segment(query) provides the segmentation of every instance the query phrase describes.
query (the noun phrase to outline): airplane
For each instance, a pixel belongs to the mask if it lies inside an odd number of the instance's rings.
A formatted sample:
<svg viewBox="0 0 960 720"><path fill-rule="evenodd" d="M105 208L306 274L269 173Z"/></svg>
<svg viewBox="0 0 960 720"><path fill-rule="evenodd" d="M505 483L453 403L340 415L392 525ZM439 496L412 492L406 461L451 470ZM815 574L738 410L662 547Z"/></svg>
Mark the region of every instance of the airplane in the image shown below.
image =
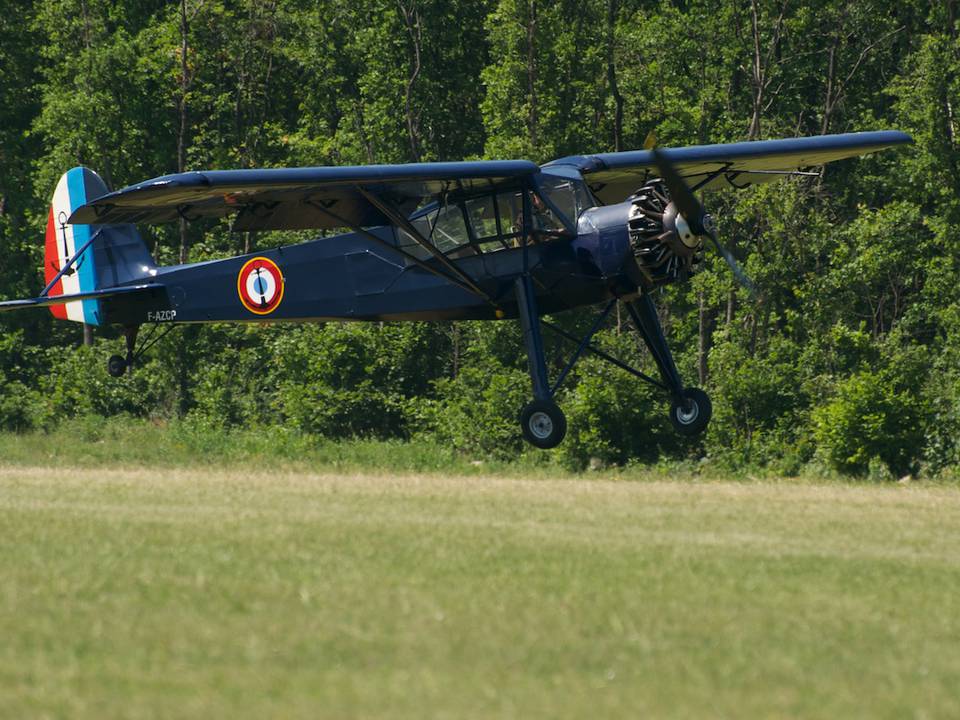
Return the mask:
<svg viewBox="0 0 960 720"><path fill-rule="evenodd" d="M566 432L566 418L554 399L578 359L588 351L661 390L671 399L670 420L677 433L693 437L705 431L713 410L706 392L684 384L665 339L653 299L654 289L686 280L700 268L708 239L748 291L753 284L719 240L714 220L694 194L698 191L743 187L797 175L818 175L804 169L912 142L905 133L890 130L663 149L659 148L563 157L539 166L525 159L359 166L193 171L159 177L112 192L94 171L80 166L65 172L55 189L46 225L44 270L47 284L36 298L0 302L0 311L47 306L55 317L100 326L121 325L126 339L126 355L109 358L108 374L120 378L169 327L185 323L238 322L520 320L534 398L519 413L523 438L543 450L558 446ZM229 217L233 231L316 229L338 234L225 259L164 267L157 266L135 225ZM659 367L660 379L651 377L595 346L591 341L619 301ZM600 308L589 332L578 338L542 316L594 304ZM544 355L544 328L575 345L572 356L551 383ZM152 333L138 345L139 328L147 325Z"/></svg>

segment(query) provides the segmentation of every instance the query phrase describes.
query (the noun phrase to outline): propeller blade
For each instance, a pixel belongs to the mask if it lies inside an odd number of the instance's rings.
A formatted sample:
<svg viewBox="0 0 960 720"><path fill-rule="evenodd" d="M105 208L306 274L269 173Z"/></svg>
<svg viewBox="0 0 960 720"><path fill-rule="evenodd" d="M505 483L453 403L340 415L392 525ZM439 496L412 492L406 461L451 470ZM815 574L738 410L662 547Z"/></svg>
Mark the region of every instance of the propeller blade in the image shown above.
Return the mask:
<svg viewBox="0 0 960 720"><path fill-rule="evenodd" d="M756 293L756 288L752 280L745 272L729 250L722 245L714 232L707 233L715 247L730 268L735 278L747 291L752 298Z"/></svg>
<svg viewBox="0 0 960 720"><path fill-rule="evenodd" d="M663 152L657 149L651 149L657 169L670 192L671 198L694 232L699 235L705 234L702 222L704 212L703 207Z"/></svg>
<svg viewBox="0 0 960 720"><path fill-rule="evenodd" d="M664 153L655 148L651 148L657 168L671 194L671 198L689 225L691 230L698 235L707 235L730 268L735 278L753 297L756 293L755 285L731 253L719 242L712 219L707 216L704 208Z"/></svg>

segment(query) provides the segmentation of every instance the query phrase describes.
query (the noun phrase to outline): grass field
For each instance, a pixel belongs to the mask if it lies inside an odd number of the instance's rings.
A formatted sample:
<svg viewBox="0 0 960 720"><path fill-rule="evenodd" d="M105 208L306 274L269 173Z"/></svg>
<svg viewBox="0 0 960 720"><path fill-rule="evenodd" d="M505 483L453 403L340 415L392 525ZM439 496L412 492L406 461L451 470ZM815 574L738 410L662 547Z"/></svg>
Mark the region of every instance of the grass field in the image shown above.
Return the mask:
<svg viewBox="0 0 960 720"><path fill-rule="evenodd" d="M311 475L272 470L267 463L227 471L0 467L0 718L546 717L724 717L909 718L960 717L960 490L947 487L685 482L374 475Z"/></svg>

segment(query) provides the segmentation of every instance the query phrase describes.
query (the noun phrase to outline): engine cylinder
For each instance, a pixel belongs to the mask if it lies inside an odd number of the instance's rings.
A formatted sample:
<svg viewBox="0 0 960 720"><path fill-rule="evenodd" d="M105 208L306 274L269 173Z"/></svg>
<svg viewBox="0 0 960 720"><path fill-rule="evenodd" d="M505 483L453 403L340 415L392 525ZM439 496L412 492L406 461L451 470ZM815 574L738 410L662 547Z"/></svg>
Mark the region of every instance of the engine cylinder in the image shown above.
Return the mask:
<svg viewBox="0 0 960 720"><path fill-rule="evenodd" d="M686 279L696 271L696 266L703 260L703 239L692 231L687 221L678 211L676 204L671 201L669 191L662 180L656 179L648 182L628 199L631 205L628 217L628 229L635 257L647 287L651 288Z"/></svg>

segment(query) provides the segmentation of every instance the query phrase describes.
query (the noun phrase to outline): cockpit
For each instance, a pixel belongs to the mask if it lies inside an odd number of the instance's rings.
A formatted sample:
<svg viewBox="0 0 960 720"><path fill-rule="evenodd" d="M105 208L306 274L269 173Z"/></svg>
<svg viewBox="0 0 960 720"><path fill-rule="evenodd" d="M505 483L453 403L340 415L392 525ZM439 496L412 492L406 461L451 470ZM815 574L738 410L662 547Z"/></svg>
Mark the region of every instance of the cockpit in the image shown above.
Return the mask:
<svg viewBox="0 0 960 720"><path fill-rule="evenodd" d="M487 193L472 192L469 196L461 197L451 194L445 201L433 202L414 213L409 221L419 235L448 258L453 259L520 247L525 229L525 207L530 209L530 240L535 243L547 242L560 238L570 238L576 235L577 220L583 211L597 204L578 172L551 168L551 172L544 171L535 176L534 188L492 189ZM398 245L405 252L421 260L428 258L431 254L406 230L398 227Z"/></svg>

